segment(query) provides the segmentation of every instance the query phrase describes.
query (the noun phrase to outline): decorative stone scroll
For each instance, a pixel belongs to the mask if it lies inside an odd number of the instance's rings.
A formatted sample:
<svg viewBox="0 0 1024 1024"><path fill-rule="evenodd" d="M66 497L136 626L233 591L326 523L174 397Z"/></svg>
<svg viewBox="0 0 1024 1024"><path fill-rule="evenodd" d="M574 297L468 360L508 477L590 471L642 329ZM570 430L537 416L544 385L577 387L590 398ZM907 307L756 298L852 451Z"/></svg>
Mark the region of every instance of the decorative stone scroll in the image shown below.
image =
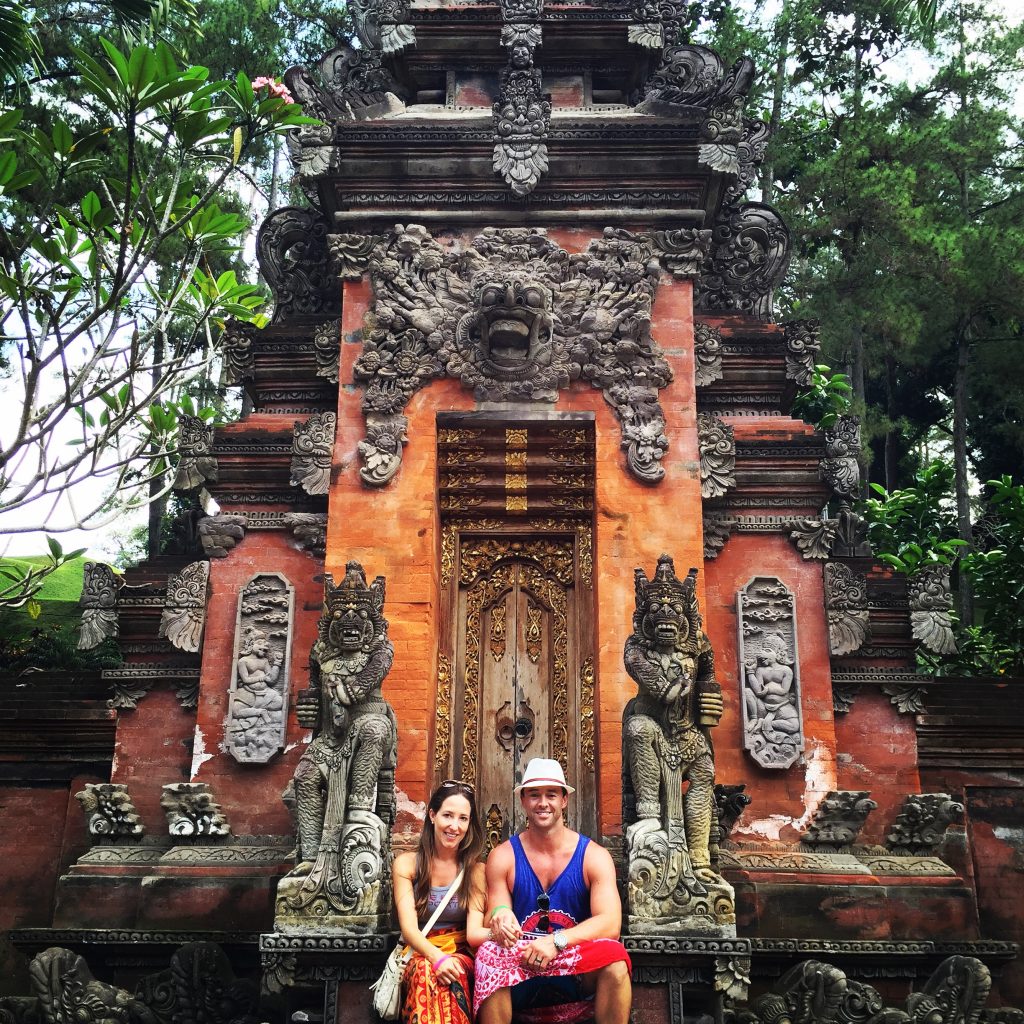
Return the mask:
<svg viewBox="0 0 1024 1024"><path fill-rule="evenodd" d="M950 588L950 567L940 565L919 569L908 578L908 592L912 633L930 652L945 656L955 654L957 649L953 633L951 612L953 604Z"/></svg>
<svg viewBox="0 0 1024 1024"><path fill-rule="evenodd" d="M702 498L717 498L723 496L729 488L736 486L735 470L736 450L733 427L710 413L698 413L697 420L701 489Z"/></svg>
<svg viewBox="0 0 1024 1024"><path fill-rule="evenodd" d="M361 565L349 561L343 581L335 587L332 575L326 573L324 607L311 657L311 687L298 697L297 716L301 725L315 732L298 764L294 782L298 828L299 864L279 883L274 927L279 931L302 931L315 924L317 929L352 934L375 933L389 926L391 910L388 879L391 828L395 815L396 720L392 708L381 696L381 686L392 664L393 652L384 616L385 580L379 576L368 586Z"/></svg>
<svg viewBox="0 0 1024 1024"><path fill-rule="evenodd" d="M242 385L252 380L255 374L254 342L258 332L255 324L231 318L226 321L221 337L222 381L225 385L232 386Z"/></svg>
<svg viewBox="0 0 1024 1024"><path fill-rule="evenodd" d="M104 639L118 636L117 598L124 581L111 567L103 563L85 562L83 573L83 587L79 602L82 612L79 630L78 649L95 649Z"/></svg>
<svg viewBox="0 0 1024 1024"><path fill-rule="evenodd" d="M838 850L854 843L870 812L877 808L877 803L869 798L869 793L865 791L830 791L818 807L807 830L802 837L802 843L815 849Z"/></svg>
<svg viewBox="0 0 1024 1024"><path fill-rule="evenodd" d="M783 324L786 349L786 378L794 381L802 388L810 383L821 350L820 331L820 322L816 319L790 321Z"/></svg>
<svg viewBox="0 0 1024 1024"><path fill-rule="evenodd" d="M261 273L270 288L274 298L273 323L298 318L335 315L340 313L341 290L331 269L327 244L328 221L317 211L300 207L283 207L274 211L265 218L257 234L256 253ZM306 108L307 115L319 116Z"/></svg>
<svg viewBox="0 0 1024 1024"><path fill-rule="evenodd" d="M706 387L723 377L722 346L721 330L698 320L694 325L695 345L695 382L697 387Z"/></svg>
<svg viewBox="0 0 1024 1024"><path fill-rule="evenodd" d="M775 984L772 991L757 998L748 1009L726 1009L725 1024L824 1024L864 1024L868 1021L910 1024L928 1024L939 1021L943 1024L979 1024L987 1013L1003 1011L982 1011L992 986L990 971L979 959L957 955L945 959L921 988L908 996L904 1008L887 1007L878 991L864 982L849 978L836 966L815 961L803 961L786 972Z"/></svg>
<svg viewBox="0 0 1024 1024"><path fill-rule="evenodd" d="M782 581L774 577L760 576L751 579L737 595L737 614L739 629L739 660L742 676L741 690L743 711L744 746L754 761L764 768L783 769L791 767L804 749L795 606L794 597Z"/></svg>
<svg viewBox="0 0 1024 1024"><path fill-rule="evenodd" d="M421 225L397 226L368 261L375 296L364 329L363 351L354 367L354 379L363 386L368 435L360 450L364 460L363 481L375 486L387 483L398 469L405 437L404 407L414 393L432 380L446 376L459 379L482 400L556 402L559 391L580 377L600 388L622 424L622 445L630 471L644 482L655 483L665 474L661 462L668 444L658 393L672 379L670 367L650 333L651 309L659 278L658 261L664 251L653 237L610 228L581 253L568 253L537 228L486 229L463 251L438 244Z"/></svg>
<svg viewBox="0 0 1024 1024"><path fill-rule="evenodd" d="M206 783L175 783L163 785L160 803L166 817L170 835L194 837L207 836L217 837L229 835L231 830L228 822Z"/></svg>
<svg viewBox="0 0 1024 1024"><path fill-rule="evenodd" d="M691 569L685 581L677 579L671 557L662 554L652 580L639 568L635 570L636 598L632 634L624 645L625 669L638 685L638 695L628 702L623 714L623 821L626 831L628 930L633 933L668 931L723 937L735 935L734 891L712 867L710 847L714 810L714 759L708 730L718 725L723 709L721 690L715 678L713 653L701 621L696 594L696 569ZM689 785L684 799L682 789L684 779Z"/></svg>
<svg viewBox="0 0 1024 1024"><path fill-rule="evenodd" d="M198 561L185 566L179 573L169 576L166 596L159 626L159 635L168 639L172 645L181 650L192 653L200 651L205 619L208 593L210 562Z"/></svg>
<svg viewBox="0 0 1024 1024"><path fill-rule="evenodd" d="M179 417L178 447L179 457L175 478L172 485L174 490L186 492L196 490L209 482L213 483L217 481L218 471L217 460L211 456L214 436L214 426L198 417L182 414Z"/></svg>
<svg viewBox="0 0 1024 1024"><path fill-rule="evenodd" d="M790 536L805 560L825 560L830 557L837 530L837 521L833 519L805 519L793 519L790 525Z"/></svg>
<svg viewBox="0 0 1024 1024"><path fill-rule="evenodd" d="M820 461L820 476L841 500L850 501L858 496L860 489L860 481L858 457L861 451L860 423L858 418L853 416L841 416L835 425L824 432L826 453L824 458Z"/></svg>
<svg viewBox="0 0 1024 1024"><path fill-rule="evenodd" d="M248 523L247 515L233 513L220 513L215 515L203 517L198 523L197 531L203 552L209 558L223 558L244 538Z"/></svg>
<svg viewBox="0 0 1024 1024"><path fill-rule="evenodd" d="M291 451L291 486L300 486L309 495L325 495L329 490L337 417L332 411L312 414L306 421L295 421Z"/></svg>
<svg viewBox="0 0 1024 1024"><path fill-rule="evenodd" d="M705 559L716 559L730 537L736 521L732 517L710 514L705 514L703 518L703 555Z"/></svg>
<svg viewBox="0 0 1024 1024"><path fill-rule="evenodd" d="M265 763L284 746L288 706L292 624L294 613L294 590L283 576L274 573L253 576L239 594L236 622L233 671L228 700L228 713L225 724L225 747L239 763Z"/></svg>
<svg viewBox="0 0 1024 1024"><path fill-rule="evenodd" d="M409 0L360 0L351 4L350 9L357 34L363 46L372 49L377 49L385 55L396 54L416 44L415 28L408 24Z"/></svg>
<svg viewBox="0 0 1024 1024"><path fill-rule="evenodd" d="M835 657L852 654L864 645L870 634L870 620L867 596L867 581L863 574L857 573L843 562L829 562L824 567L825 602L829 627L830 653Z"/></svg>
<svg viewBox="0 0 1024 1024"><path fill-rule="evenodd" d="M86 816L87 828L91 837L108 841L112 839L138 837L143 835L144 827L131 799L126 785L105 783L97 784L87 783L84 790L74 794Z"/></svg>
<svg viewBox="0 0 1024 1024"><path fill-rule="evenodd" d="M886 847L893 852L916 855L933 854L942 843L949 825L962 819L965 806L946 793L908 794L886 840Z"/></svg>

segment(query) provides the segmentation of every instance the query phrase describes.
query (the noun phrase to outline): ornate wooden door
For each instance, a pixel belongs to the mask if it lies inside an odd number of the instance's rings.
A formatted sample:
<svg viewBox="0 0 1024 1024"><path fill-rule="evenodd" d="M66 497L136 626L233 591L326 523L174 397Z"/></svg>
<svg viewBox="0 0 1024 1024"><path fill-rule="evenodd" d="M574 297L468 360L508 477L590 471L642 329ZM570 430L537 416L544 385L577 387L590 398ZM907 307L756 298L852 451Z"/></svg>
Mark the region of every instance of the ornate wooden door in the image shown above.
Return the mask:
<svg viewBox="0 0 1024 1024"><path fill-rule="evenodd" d="M596 819L593 752L593 673L589 639L580 622L589 623L589 587L581 587L576 532L555 536L503 534L459 537L457 580L453 578L451 595L454 691L451 702L448 770L475 784L490 846L524 825L520 804L512 793L529 758L549 756L560 761L577 793L571 797L567 815L570 826L592 834ZM446 723L438 720L439 733Z"/></svg>

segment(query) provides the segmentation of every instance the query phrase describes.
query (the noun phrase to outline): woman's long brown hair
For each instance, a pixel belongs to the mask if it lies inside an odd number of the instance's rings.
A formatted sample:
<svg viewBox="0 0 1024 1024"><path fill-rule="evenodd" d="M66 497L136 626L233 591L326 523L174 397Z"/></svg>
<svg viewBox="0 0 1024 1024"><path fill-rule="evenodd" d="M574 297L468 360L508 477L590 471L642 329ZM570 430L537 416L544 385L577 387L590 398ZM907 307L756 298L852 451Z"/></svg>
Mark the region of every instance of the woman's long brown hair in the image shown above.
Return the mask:
<svg viewBox="0 0 1024 1024"><path fill-rule="evenodd" d="M470 805L470 820L467 832L459 846L459 868L465 871L457 896L461 908L467 909L471 890L471 866L479 861L484 847L484 837L472 788L462 782L445 782L433 793L428 804L428 811L416 854L414 882L414 893L417 916L420 923L425 923L430 892L430 882L436 851L434 832L435 827L429 816L430 812L437 813L446 799L453 796L461 796L467 799Z"/></svg>

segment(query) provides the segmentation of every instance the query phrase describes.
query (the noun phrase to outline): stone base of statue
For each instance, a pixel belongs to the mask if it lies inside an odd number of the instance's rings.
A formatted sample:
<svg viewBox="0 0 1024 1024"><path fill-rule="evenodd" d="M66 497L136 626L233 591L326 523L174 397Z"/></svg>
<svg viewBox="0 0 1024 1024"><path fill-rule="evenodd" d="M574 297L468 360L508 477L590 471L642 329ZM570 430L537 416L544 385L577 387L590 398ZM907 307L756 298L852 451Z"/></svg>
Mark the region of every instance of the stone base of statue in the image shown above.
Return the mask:
<svg viewBox="0 0 1024 1024"><path fill-rule="evenodd" d="M326 831L315 861L301 863L279 882L275 908L275 930L283 934L332 933L350 935L374 934L391 929L391 906L389 830L384 821L373 812L362 811L351 814L351 820L343 825L335 837Z"/></svg>
<svg viewBox="0 0 1024 1024"><path fill-rule="evenodd" d="M629 934L668 934L722 938L736 937L735 896L732 886L710 868L694 868L680 827L667 830L658 820L644 819L629 826L626 835L626 929Z"/></svg>

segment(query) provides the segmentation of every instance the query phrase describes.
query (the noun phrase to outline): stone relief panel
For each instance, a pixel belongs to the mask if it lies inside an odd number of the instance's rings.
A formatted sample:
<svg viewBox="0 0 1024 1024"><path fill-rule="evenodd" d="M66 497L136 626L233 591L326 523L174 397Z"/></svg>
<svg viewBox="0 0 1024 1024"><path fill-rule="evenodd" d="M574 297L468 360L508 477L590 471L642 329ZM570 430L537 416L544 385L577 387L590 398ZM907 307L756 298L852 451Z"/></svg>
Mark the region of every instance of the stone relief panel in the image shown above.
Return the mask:
<svg viewBox="0 0 1024 1024"><path fill-rule="evenodd" d="M793 594L778 577L753 577L737 595L738 643L743 717L744 747L761 768L784 769L792 766L804 748L802 713L800 694L795 605Z"/></svg>
<svg viewBox="0 0 1024 1024"><path fill-rule="evenodd" d="M852 654L864 645L870 634L870 616L867 595L867 581L864 575L855 571L843 562L829 562L824 565L824 586L831 655L837 657Z"/></svg>
<svg viewBox="0 0 1024 1024"><path fill-rule="evenodd" d="M283 576L275 573L255 575L240 592L237 610L233 668L224 741L227 750L239 763L265 763L284 746L288 704L292 625L294 613L294 590Z"/></svg>
<svg viewBox="0 0 1024 1024"><path fill-rule="evenodd" d="M362 386L368 436L359 449L364 460L361 476L368 485L385 485L399 468L405 438L404 408L415 391L444 375L461 380L480 400L557 402L558 392L580 378L599 388L621 422L623 447L630 472L646 483L656 483L665 474L661 463L668 444L658 392L672 380L671 371L651 333L651 310L661 266L692 258L699 232L653 232L643 235L609 228L582 253L568 253L538 229L486 229L464 250L441 246L422 225L397 226L366 258L375 296L363 331L363 350L353 369L355 381Z"/></svg>
<svg viewBox="0 0 1024 1024"><path fill-rule="evenodd" d="M942 655L952 655L957 650L953 632L951 615L953 603L950 586L950 567L939 565L916 570L908 579L908 594L913 636L920 641L925 648L934 653Z"/></svg>

